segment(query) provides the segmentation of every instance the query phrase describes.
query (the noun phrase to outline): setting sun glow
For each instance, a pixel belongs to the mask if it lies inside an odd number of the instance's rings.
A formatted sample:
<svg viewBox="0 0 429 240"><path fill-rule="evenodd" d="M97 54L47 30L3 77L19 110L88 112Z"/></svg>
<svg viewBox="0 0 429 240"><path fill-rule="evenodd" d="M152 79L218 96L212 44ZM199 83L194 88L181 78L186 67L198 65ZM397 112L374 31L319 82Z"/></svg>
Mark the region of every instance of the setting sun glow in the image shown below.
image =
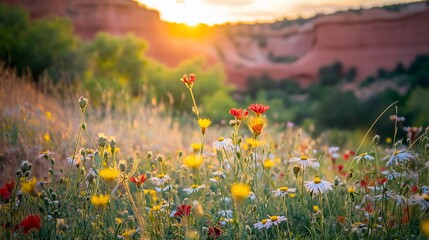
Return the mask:
<svg viewBox="0 0 429 240"><path fill-rule="evenodd" d="M209 25L240 22L270 22L285 18L310 17L319 13L332 13L336 11L354 8L369 8L375 6L381 6L387 4L395 4L416 1L414 0L135 0L149 8L159 10L161 19L165 21L179 23L184 23L190 26L194 26L201 23Z"/></svg>

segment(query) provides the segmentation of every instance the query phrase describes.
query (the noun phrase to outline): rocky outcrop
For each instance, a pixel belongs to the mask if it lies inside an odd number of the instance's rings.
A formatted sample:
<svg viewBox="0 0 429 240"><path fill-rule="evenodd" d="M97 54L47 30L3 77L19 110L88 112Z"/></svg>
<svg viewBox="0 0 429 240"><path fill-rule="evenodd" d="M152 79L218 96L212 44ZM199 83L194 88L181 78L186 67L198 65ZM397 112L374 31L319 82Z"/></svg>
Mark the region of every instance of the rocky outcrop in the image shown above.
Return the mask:
<svg viewBox="0 0 429 240"><path fill-rule="evenodd" d="M361 80L365 77L376 73L379 68L393 69L399 61L406 66L419 54L429 54L429 9L425 3L416 3L405 6L399 12L376 9L348 12L319 17L301 25L297 24L280 28L275 24L248 24L215 26L201 34L197 32L188 35L183 26L162 22L159 18L159 13L145 8L132 0L75 0L71 1L55 0L0 0L8 3L21 5L30 11L32 17L51 15L69 16L72 20L77 34L86 39L92 38L100 31L118 35L132 33L139 37L146 39L149 45L147 52L148 56L173 67L186 59L199 55L205 56L209 63L223 62L229 81L241 88L245 87L248 77L267 74L276 79L294 79L305 85L317 79L317 73L321 66L331 64L335 61L341 61L346 68L354 66L357 70L357 79Z"/></svg>

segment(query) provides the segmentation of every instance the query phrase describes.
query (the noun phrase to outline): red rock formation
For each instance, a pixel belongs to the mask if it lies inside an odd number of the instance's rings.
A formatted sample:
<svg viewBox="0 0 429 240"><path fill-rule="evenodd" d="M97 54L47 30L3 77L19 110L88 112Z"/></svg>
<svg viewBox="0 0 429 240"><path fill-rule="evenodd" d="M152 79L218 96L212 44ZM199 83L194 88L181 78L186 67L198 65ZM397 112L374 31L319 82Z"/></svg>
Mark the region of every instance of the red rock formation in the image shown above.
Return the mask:
<svg viewBox="0 0 429 240"><path fill-rule="evenodd" d="M251 76L258 76L266 73L276 79L294 78L304 86L317 79L317 71L323 66L338 60L347 68L353 66L357 68L358 73L357 78L361 80L366 76L376 74L378 68L393 69L398 62L402 62L406 67L418 54L429 53L429 9L425 3L411 4L397 12L388 11L380 9L364 10L360 12L349 12L320 17L301 25L295 25L276 30L273 24L257 24L213 27L200 38L188 37L185 33L180 36L172 33L183 31L180 27L160 21L158 12L140 7L133 0L75 0L71 1L57 0L0 0L12 4L22 5L30 11L32 18L48 15L70 16L74 24L76 33L85 38L92 38L101 31L117 35L132 33L147 40L149 47L147 52L148 56L168 65L173 66L188 58L199 55L207 57L211 63L218 61L223 62L229 81L241 88L245 87L247 78Z"/></svg>

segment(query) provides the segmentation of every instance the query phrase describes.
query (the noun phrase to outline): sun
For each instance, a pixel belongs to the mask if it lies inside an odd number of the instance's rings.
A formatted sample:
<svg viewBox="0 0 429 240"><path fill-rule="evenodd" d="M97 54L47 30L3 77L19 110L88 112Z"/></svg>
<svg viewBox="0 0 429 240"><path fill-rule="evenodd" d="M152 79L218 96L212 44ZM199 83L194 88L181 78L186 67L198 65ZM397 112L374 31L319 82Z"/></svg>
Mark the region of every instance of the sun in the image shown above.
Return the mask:
<svg viewBox="0 0 429 240"><path fill-rule="evenodd" d="M179 23L183 23L189 26L196 26L200 24L204 24L211 25L217 24L225 22L225 16L216 12L212 11L204 4L199 1L189 0L185 1L175 0L164 0L160 1L148 0L137 0L141 3L150 9L154 9L160 12L161 19L165 21Z"/></svg>

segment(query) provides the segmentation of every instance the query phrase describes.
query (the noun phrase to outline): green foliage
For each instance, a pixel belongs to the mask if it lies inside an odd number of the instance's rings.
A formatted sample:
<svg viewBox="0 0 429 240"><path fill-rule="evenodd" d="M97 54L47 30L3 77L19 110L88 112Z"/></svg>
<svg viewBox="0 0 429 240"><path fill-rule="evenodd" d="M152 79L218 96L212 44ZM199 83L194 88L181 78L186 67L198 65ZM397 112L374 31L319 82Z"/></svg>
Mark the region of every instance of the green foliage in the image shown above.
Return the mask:
<svg viewBox="0 0 429 240"><path fill-rule="evenodd" d="M413 121L412 122L417 126L429 126L429 117L427 113L427 105L422 102L422 100L427 100L429 95L429 88L424 88L418 87L412 91L408 100L406 104L406 113L410 115L411 115Z"/></svg>
<svg viewBox="0 0 429 240"><path fill-rule="evenodd" d="M147 61L144 52L146 47L146 43L131 35L123 37L115 37L102 33L97 35L94 41L87 43L85 50L85 54L87 57L87 68L83 83L84 87L91 93L91 97L95 104L100 104L104 91L112 91L113 95L123 90L130 93L135 96L141 92L141 84L144 74L144 70Z"/></svg>
<svg viewBox="0 0 429 240"><path fill-rule="evenodd" d="M73 35L72 25L70 21L62 18L43 19L30 22L28 14L22 9L1 4L0 7L0 42L0 57L6 64L6 66L16 68L19 74L27 73L27 68L36 81L46 71L52 79L57 80L63 75L71 76L75 76L81 72L82 68L80 54L79 55L80 44L79 39Z"/></svg>
<svg viewBox="0 0 429 240"><path fill-rule="evenodd" d="M344 92L337 89L332 89L321 99L317 109L315 113L315 117L317 124L317 130L321 131L327 128L338 128L342 129L347 128L350 126L357 126L359 123L360 112L359 103L353 92L350 91Z"/></svg>
<svg viewBox="0 0 429 240"><path fill-rule="evenodd" d="M176 110L180 112L189 111L193 105L192 100L188 95L184 94L185 87L179 78L185 73L196 73L198 84L194 85L195 99L204 99L200 110L203 115L215 119L220 119L226 113L220 113L219 108L214 106L216 104L209 101L209 99L218 102L224 106L232 106L234 102L229 93L232 89L225 84L225 76L221 65L216 65L206 68L204 59L200 58L195 58L183 62L175 68L171 68L153 61L148 62L147 71L147 77L144 82L146 98L149 100L154 98L161 102L171 106ZM218 99L222 96L222 100ZM214 109L209 108L214 107Z"/></svg>

